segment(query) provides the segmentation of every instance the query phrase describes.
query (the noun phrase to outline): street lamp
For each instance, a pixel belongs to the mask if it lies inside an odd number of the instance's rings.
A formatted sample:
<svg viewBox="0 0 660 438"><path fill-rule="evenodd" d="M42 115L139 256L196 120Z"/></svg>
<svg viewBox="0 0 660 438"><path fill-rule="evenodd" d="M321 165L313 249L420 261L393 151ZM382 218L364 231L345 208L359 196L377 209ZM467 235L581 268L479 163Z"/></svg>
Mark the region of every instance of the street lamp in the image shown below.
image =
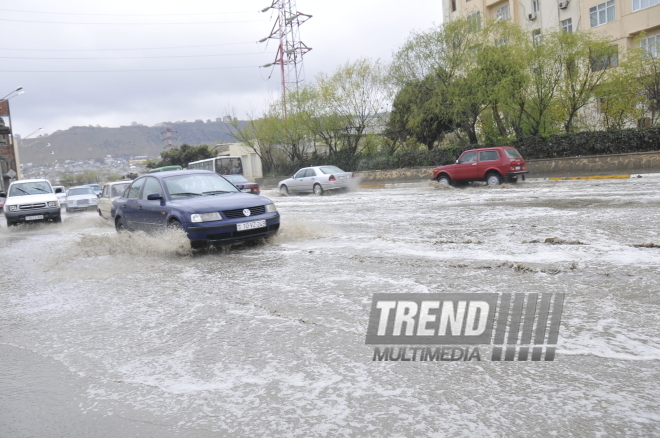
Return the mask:
<svg viewBox="0 0 660 438"><path fill-rule="evenodd" d="M16 97L15 96L7 97L14 93L18 93L15 95L20 95L24 93L25 92L20 90L24 87L20 86L19 87L12 91L6 95L1 99L0 100L1 101L7 100L12 97Z"/></svg>

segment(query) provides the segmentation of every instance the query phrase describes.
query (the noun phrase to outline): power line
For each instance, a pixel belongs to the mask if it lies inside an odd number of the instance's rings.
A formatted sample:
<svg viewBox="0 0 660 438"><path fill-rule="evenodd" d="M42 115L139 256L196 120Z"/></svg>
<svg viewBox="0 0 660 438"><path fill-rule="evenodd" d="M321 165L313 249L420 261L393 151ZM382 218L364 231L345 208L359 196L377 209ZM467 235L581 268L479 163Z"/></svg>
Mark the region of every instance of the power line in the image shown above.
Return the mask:
<svg viewBox="0 0 660 438"><path fill-rule="evenodd" d="M123 22L124 23L110 22L86 22L50 21L30 20L0 19L0 21L11 22L31 23L48 24L65 24L69 25L73 24L84 25L192 25L215 24L237 24L246 23L263 22L263 20L230 21L210 22L179 22L155 23L133 22L129 23Z"/></svg>
<svg viewBox="0 0 660 438"><path fill-rule="evenodd" d="M229 43L219 44L199 45L183 46L140 48L131 48L109 49L32 49L10 48L0 48L0 51L27 51L50 52L81 52L92 51L94 52L99 51L128 51L151 50L164 50L179 49L198 48L213 47L235 45L252 44L256 43L253 40L248 42Z"/></svg>
<svg viewBox="0 0 660 438"><path fill-rule="evenodd" d="M209 57L236 56L259 55L266 53L267 52L256 52L252 53L221 54L201 55L187 55L145 56L123 57L77 57L71 58L49 57L22 57L0 56L0 59L10 59L33 60L109 60L132 59L152 59L175 58L186 58Z"/></svg>
<svg viewBox="0 0 660 438"><path fill-rule="evenodd" d="M217 12L207 13L185 14L180 13L176 14L151 14L153 13L145 14L115 14L111 13L103 14L75 13L61 12L51 12L31 11L7 9L0 9L0 11L27 13L37 14L60 15L83 16L199 16L218 15L241 14L253 13L256 11L232 12Z"/></svg>
<svg viewBox="0 0 660 438"><path fill-rule="evenodd" d="M130 72L156 72L179 71L209 70L239 69L248 68L258 68L259 66L252 65L250 66L222 67L192 68L166 69L142 69L120 70L0 70L0 73L107 73Z"/></svg>

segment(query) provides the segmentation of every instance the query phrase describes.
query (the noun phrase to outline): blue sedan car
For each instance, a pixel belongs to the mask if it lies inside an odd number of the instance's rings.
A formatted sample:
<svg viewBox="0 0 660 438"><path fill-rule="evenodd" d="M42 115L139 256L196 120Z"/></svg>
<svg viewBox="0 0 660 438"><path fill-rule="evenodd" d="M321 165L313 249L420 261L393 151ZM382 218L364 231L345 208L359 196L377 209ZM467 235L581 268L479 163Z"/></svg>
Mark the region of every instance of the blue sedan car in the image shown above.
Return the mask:
<svg viewBox="0 0 660 438"><path fill-rule="evenodd" d="M274 235L279 231L280 217L274 204L267 198L242 192L228 181L214 172L205 170L181 170L149 174L136 179L125 191L122 196L113 201L111 212L117 231L130 230L142 230L146 231L173 228L183 229L187 234L194 249L210 244L220 245Z"/></svg>

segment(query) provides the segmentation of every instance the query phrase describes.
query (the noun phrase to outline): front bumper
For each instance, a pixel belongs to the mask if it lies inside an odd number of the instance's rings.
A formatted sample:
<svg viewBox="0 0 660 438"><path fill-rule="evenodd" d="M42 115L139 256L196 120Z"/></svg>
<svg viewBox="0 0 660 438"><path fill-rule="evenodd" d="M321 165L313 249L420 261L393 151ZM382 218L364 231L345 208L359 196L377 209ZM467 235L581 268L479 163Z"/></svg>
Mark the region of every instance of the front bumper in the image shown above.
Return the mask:
<svg viewBox="0 0 660 438"><path fill-rule="evenodd" d="M280 217L279 213L269 213L267 214L251 217L249 221L243 220L227 220L204 223L188 223L184 225L187 231L189 239L193 241L204 241L219 244L236 242L248 240L258 237L267 237L277 233L280 225ZM257 228L241 231L237 231L237 224L259 220L266 220L266 227Z"/></svg>
<svg viewBox="0 0 660 438"><path fill-rule="evenodd" d="M61 218L61 212L60 207L47 207L45 208L41 208L28 210L10 211L6 211L5 214L7 221L15 223L32 222L55 220ZM43 215L43 219L31 220L26 220L26 217L34 216L38 216Z"/></svg>

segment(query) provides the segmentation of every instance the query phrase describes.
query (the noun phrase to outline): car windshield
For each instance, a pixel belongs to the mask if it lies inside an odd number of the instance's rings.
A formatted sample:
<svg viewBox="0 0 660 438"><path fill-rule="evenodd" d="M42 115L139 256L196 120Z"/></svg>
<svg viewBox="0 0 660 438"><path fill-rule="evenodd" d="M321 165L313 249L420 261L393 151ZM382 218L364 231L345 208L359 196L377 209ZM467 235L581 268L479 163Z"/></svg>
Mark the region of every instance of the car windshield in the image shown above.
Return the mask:
<svg viewBox="0 0 660 438"><path fill-rule="evenodd" d="M320 167L321 172L325 174L337 173L341 173L345 172L341 169L335 166L322 166L324 167Z"/></svg>
<svg viewBox="0 0 660 438"><path fill-rule="evenodd" d="M87 188L74 188L69 190L68 195L68 196L85 195L94 195L94 192L92 188L89 188L85 187Z"/></svg>
<svg viewBox="0 0 660 438"><path fill-rule="evenodd" d="M518 159L522 158L522 157L519 152L515 149L511 148L513 149L504 149L507 156L512 159Z"/></svg>
<svg viewBox="0 0 660 438"><path fill-rule="evenodd" d="M241 175L223 175L224 178L235 184L240 183L247 183L251 182Z"/></svg>
<svg viewBox="0 0 660 438"><path fill-rule="evenodd" d="M237 189L229 182L220 176L214 173L194 173L192 174L180 175L164 178L165 184L172 198L188 197L193 196L210 196L230 192L237 192Z"/></svg>
<svg viewBox="0 0 660 438"><path fill-rule="evenodd" d="M29 182L13 184L8 194L9 197L16 196L20 196L40 194L47 193L53 193L53 192L49 183L45 181L38 181L36 182Z"/></svg>

